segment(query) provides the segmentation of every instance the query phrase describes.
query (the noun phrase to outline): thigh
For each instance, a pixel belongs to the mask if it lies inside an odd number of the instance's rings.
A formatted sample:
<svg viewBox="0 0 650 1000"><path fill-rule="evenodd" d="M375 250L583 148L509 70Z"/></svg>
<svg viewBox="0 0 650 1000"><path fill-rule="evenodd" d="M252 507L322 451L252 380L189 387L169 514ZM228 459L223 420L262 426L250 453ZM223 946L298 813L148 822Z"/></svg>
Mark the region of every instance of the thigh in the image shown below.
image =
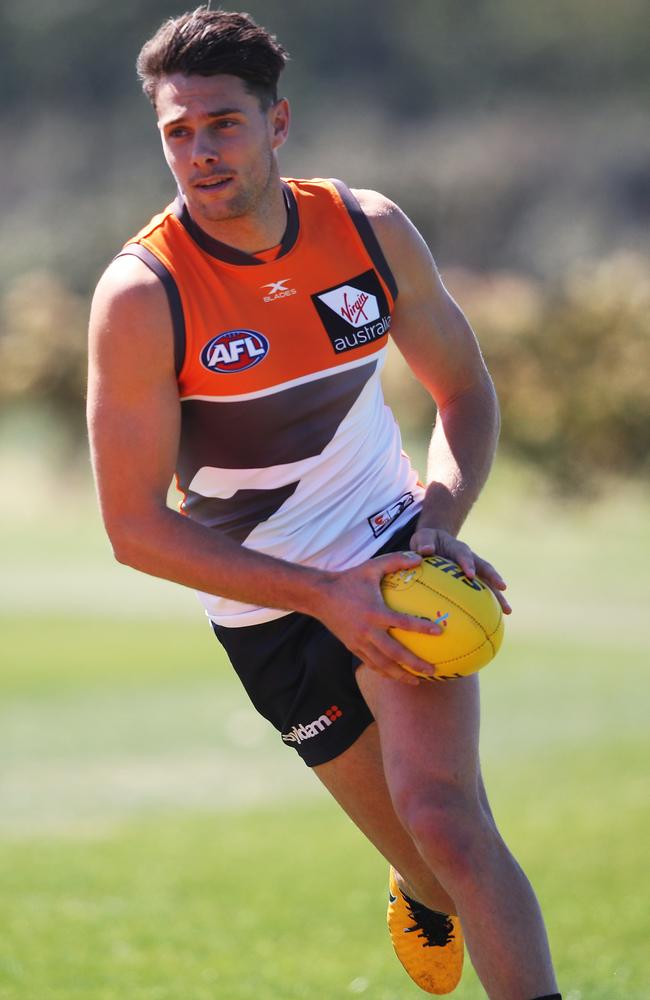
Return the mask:
<svg viewBox="0 0 650 1000"><path fill-rule="evenodd" d="M359 686L377 722L385 777L394 802L399 803L403 797L419 793L423 789L447 790L476 803L485 799L481 781L478 745L480 718L478 677L474 676L441 683L422 682L416 687L397 684L362 665L356 673Z"/></svg>

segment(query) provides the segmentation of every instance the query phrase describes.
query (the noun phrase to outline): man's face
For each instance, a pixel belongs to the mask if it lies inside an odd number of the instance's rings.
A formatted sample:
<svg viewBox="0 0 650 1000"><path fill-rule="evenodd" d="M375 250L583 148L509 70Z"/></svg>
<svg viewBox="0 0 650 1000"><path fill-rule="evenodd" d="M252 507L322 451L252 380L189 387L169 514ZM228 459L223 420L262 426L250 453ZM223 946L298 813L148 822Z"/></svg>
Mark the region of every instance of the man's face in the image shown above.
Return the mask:
<svg viewBox="0 0 650 1000"><path fill-rule="evenodd" d="M257 96L249 93L241 79L230 75L210 76L174 74L161 79L156 96L156 109L166 160L184 196L191 215L200 223L221 222L264 210L264 199L277 172L274 152L286 139L289 116L287 102L283 100L264 111Z"/></svg>

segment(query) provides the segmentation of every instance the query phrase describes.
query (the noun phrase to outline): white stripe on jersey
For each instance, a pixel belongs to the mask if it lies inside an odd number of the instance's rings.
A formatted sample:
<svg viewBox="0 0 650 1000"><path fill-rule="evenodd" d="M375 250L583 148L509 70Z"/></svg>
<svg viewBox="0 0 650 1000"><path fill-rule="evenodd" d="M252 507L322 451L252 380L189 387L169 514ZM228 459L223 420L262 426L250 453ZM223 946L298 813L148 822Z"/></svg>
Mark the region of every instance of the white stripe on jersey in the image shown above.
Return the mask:
<svg viewBox="0 0 650 1000"><path fill-rule="evenodd" d="M392 413L384 403L379 374L384 359L382 355L375 371L338 427L334 436L320 454L297 462L257 469L201 468L192 480L191 489L204 496L228 499L241 489L271 489L297 482L297 487L273 515L253 528L243 545L287 561L325 569L345 569L366 560L404 523L405 517L397 518L378 539L368 520L375 513L389 507L401 496L410 492L414 498L406 517L418 512L424 492L406 455L402 452L400 432ZM208 614L216 624L232 627L246 626L278 618L288 612L248 605L207 594L199 594Z"/></svg>
<svg viewBox="0 0 650 1000"><path fill-rule="evenodd" d="M368 357L365 357L327 369L314 372L297 378L273 385L267 388L243 394L223 396L213 395L189 395L180 397L181 402L195 400L209 402L234 402L250 400L267 396L332 375L338 374L371 363L378 362L378 370L382 367L385 360L387 348L385 347Z"/></svg>

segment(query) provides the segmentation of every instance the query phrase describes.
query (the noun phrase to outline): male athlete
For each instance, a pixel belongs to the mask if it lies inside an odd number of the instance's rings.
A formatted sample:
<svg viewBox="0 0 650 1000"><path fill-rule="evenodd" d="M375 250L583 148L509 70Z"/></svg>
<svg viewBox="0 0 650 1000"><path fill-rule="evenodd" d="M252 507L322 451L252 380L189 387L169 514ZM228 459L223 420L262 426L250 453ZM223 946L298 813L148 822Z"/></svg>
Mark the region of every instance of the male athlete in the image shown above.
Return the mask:
<svg viewBox="0 0 650 1000"><path fill-rule="evenodd" d="M559 1000L543 922L531 887L497 832L483 787L478 758L479 700L476 677L432 684L404 672L399 662L430 676L434 669L400 646L387 632L391 626L438 635L440 626L387 610L380 596L380 578L435 553L457 560L468 576L480 575L509 612L499 573L456 537L489 472L497 438L498 414L493 388L468 322L446 291L418 231L392 202L373 191L350 191L341 181L281 179L276 152L288 137L289 107L276 88L287 55L277 41L245 15L202 8L165 23L139 54L138 71L156 113L164 154L178 187L178 199L129 241L100 280L93 303L90 328L89 422L94 466L103 516L118 561L198 590L213 627L257 709L272 722L391 865L389 926L396 953L415 982L431 994L451 993L460 978L465 938L474 966L491 1000ZM438 406L425 490L401 449L399 430L383 402L379 380L389 333ZM166 507L167 484L175 471L184 497L179 513Z"/></svg>

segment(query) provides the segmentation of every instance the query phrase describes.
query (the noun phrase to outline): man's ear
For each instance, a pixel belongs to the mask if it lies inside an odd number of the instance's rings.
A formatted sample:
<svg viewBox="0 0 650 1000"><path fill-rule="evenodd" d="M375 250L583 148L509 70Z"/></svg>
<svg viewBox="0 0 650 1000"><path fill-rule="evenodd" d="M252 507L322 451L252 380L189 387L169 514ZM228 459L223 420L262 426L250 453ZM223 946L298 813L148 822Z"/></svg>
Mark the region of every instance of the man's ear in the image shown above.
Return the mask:
<svg viewBox="0 0 650 1000"><path fill-rule="evenodd" d="M270 122L272 129L272 148L276 149L283 145L287 138L289 130L291 116L289 103L285 98L281 98L270 108Z"/></svg>

